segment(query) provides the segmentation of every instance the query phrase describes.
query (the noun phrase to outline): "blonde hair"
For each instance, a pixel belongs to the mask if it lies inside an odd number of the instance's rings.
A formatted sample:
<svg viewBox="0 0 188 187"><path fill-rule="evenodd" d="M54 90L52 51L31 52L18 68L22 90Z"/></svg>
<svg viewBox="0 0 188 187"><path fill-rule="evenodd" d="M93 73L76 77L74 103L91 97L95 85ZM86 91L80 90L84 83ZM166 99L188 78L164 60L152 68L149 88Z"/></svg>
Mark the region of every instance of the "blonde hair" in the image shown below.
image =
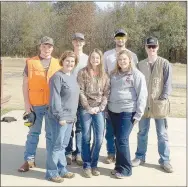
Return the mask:
<svg viewBox="0 0 188 187"><path fill-rule="evenodd" d="M63 67L63 61L68 57L73 57L75 60L75 64L74 68L77 66L78 62L78 58L76 54L72 51L68 51L68 50L64 52L63 52L59 60L59 65Z"/></svg>
<svg viewBox="0 0 188 187"><path fill-rule="evenodd" d="M121 68L118 63L119 57L123 54L127 55L129 59L130 62L128 71L131 71L134 67L133 61L132 60L132 56L130 52L126 50L121 50L117 55L116 63L116 67L115 68L111 73L112 74L118 74L116 73L120 72Z"/></svg>
<svg viewBox="0 0 188 187"><path fill-rule="evenodd" d="M86 67L87 70L89 75L92 76L91 73L92 68L93 70L91 63L90 62L92 53L94 53L94 52L98 54L100 57L100 64L98 65L99 75L98 77L101 79L106 75L104 68L103 58L103 54L102 51L96 48L94 50L90 52L88 60L88 63Z"/></svg>

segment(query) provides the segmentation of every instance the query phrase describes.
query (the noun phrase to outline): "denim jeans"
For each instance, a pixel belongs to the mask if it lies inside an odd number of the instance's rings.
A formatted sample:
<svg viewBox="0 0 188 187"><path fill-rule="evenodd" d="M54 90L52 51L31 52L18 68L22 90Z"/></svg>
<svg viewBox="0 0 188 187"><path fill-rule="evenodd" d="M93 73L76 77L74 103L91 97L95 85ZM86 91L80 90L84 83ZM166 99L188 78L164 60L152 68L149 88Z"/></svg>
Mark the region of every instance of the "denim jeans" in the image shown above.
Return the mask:
<svg viewBox="0 0 188 187"><path fill-rule="evenodd" d="M66 155L70 155L71 154L76 156L77 155L81 155L81 144L82 136L81 129L80 118L80 114L81 106L78 106L77 113L77 120L75 124L76 129L75 132L75 141L76 149L77 150L73 151L73 140L74 136L74 132L73 128L72 131L69 143L66 149Z"/></svg>
<svg viewBox="0 0 188 187"><path fill-rule="evenodd" d="M29 132L27 136L27 140L25 145L24 160L27 161L34 161L36 155L36 151L39 140L39 136L41 133L42 124L43 118L45 118L45 122L46 140L46 149L48 150L51 137L51 132L49 123L48 112L48 106L46 105L42 105L44 106L33 106L33 109L36 115L36 120L34 125L30 127L30 128Z"/></svg>
<svg viewBox="0 0 188 187"><path fill-rule="evenodd" d="M100 150L102 145L104 134L105 125L104 122L104 116L103 112L100 112L96 114L91 114L87 113L87 111L83 109L81 109L81 116L80 121L81 119L82 137L82 149L81 154L83 162L83 167L84 169L89 168L96 168L98 163L99 155ZM94 140L93 141L92 147L90 150L91 132L91 126L93 129L93 136Z"/></svg>
<svg viewBox="0 0 188 187"><path fill-rule="evenodd" d="M157 135L158 141L158 152L160 157L159 162L161 164L168 163L169 161L169 157L170 153L169 146L168 138L167 127L168 127L166 118L162 119L154 119L155 121ZM148 138L148 134L150 126L150 118L143 118L139 123L139 131L137 137L137 150L135 154L137 159L138 158L142 160L145 161L146 154L147 148Z"/></svg>
<svg viewBox="0 0 188 187"><path fill-rule="evenodd" d="M67 146L71 135L72 127L73 123L68 123L64 125L60 125L58 120L50 113L49 114L49 119L51 127L52 133L52 139L48 150L47 151L46 170L46 179L52 178L65 175L68 172L66 168L67 164L65 154L65 149Z"/></svg>
<svg viewBox="0 0 188 187"><path fill-rule="evenodd" d="M115 146L114 132L111 120L109 116L109 114L107 114L106 121L106 132L105 137L107 144L106 143L107 150L107 154L110 155L115 156L115 151L116 153Z"/></svg>
<svg viewBox="0 0 188 187"><path fill-rule="evenodd" d="M130 156L129 139L129 137L133 127L133 117L135 114L135 112L130 112L114 113L110 111L109 112L110 118L111 118L115 136L116 153L116 157L115 170L125 176L129 176L132 175L132 168Z"/></svg>

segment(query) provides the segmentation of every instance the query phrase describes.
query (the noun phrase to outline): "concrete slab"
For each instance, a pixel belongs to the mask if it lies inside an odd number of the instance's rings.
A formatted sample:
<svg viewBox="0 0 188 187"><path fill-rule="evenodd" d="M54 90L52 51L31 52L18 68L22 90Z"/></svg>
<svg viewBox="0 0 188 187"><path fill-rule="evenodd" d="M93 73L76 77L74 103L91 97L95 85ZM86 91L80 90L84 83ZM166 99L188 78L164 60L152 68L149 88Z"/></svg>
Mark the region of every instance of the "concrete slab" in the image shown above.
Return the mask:
<svg viewBox="0 0 188 187"><path fill-rule="evenodd" d="M37 151L36 163L39 166L26 173L19 173L17 170L23 162L24 147L28 130L23 124L22 116L24 111L19 110L17 111L12 111L3 116L10 116L15 117L18 121L9 123L2 122L1 125L1 185L4 186L59 186L127 186L186 186L186 118L168 118L168 129L170 142L171 156L171 163L173 166L175 171L171 174L166 173L161 170L158 164L159 156L157 150L157 140L154 122L152 119L150 130L146 164L142 166L133 169L133 175L125 179L119 180L110 175L110 171L114 168L114 164L109 164L111 165L104 164L104 159L106 155L106 140L104 140L100 154L100 160L98 165L101 172L100 176L89 179L82 177L82 168L74 164L69 167L69 170L76 173L76 177L73 179L66 179L62 184L58 184L47 181L44 179L45 173L46 149L45 151L45 140L44 125L43 127ZM131 157L134 158L134 154L136 150L137 142L137 137L138 127L135 125L130 138Z"/></svg>

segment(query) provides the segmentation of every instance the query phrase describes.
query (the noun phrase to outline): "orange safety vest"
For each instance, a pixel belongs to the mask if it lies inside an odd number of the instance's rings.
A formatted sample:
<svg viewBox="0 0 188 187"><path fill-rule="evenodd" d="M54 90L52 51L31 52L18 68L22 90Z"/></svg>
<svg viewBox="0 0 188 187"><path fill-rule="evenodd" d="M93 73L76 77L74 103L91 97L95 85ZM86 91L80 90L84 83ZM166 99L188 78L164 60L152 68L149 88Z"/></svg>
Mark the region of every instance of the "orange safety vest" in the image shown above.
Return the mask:
<svg viewBox="0 0 188 187"><path fill-rule="evenodd" d="M34 56L36 57L31 58L26 61L28 68L28 86L29 100L31 104L31 105L36 106L46 105L49 104L49 91L50 93L49 84L49 80L52 75L61 68L61 67L58 60L52 57L51 60L49 68L47 72L46 74L46 72L42 65L38 56Z"/></svg>

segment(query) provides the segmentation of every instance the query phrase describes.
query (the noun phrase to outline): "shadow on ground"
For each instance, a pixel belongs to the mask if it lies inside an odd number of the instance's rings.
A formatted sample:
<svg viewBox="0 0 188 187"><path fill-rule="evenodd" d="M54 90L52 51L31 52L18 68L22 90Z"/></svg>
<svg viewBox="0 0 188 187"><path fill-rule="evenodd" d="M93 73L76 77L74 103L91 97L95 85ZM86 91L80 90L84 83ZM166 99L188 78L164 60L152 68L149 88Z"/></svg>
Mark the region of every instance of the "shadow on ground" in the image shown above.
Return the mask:
<svg viewBox="0 0 188 187"><path fill-rule="evenodd" d="M24 158L23 160L24 155L25 147L20 145L6 144L1 144L1 174L4 175L9 175L22 177L27 178L34 178L38 179L45 180L45 173L46 153L46 149L42 148L37 148L36 162L37 168L30 169L30 171L21 173L17 171L20 166L24 163ZM71 164L73 165L67 166L67 169L71 172L77 173L75 174L77 175L81 175L83 178L83 171L82 167L77 165L76 163ZM110 169L98 167L101 173L101 175L110 176ZM100 157L99 161L103 162L105 157L101 156ZM44 170L43 172L38 170L39 168Z"/></svg>

